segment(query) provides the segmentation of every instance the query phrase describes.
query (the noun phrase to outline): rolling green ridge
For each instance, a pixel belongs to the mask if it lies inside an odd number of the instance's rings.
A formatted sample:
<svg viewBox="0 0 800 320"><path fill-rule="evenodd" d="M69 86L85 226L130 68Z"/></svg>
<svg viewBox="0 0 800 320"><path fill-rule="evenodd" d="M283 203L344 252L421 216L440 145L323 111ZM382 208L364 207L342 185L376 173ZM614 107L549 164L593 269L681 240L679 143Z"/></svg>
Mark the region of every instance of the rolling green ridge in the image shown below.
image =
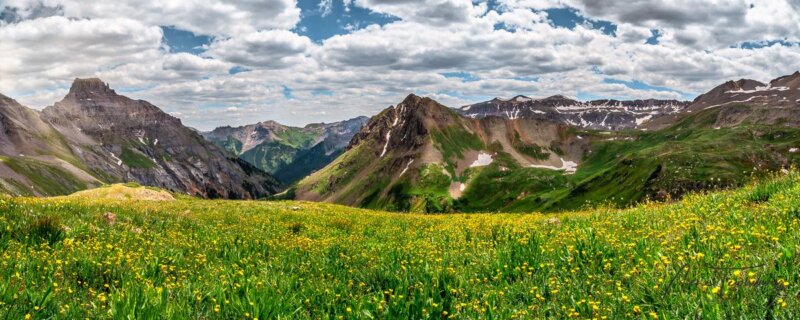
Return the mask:
<svg viewBox="0 0 800 320"><path fill-rule="evenodd" d="M523 168L500 171L499 166L511 167L507 164L495 163L481 170L475 170L472 179L481 188L469 188L457 202L456 210L471 211L554 211L575 209L588 205L609 204L620 207L628 206L644 199L662 200L681 196L687 192L740 186L754 178L785 168L800 165L800 155L790 153L788 149L800 146L800 128L746 124L727 128L713 128L708 126L720 110L708 110L690 117L670 128L654 132L632 131L604 134L600 132L581 132L580 134L593 140L590 153L586 155L574 175L559 176L550 170Z"/></svg>
<svg viewBox="0 0 800 320"><path fill-rule="evenodd" d="M508 131L511 149L534 159L544 160L549 157L565 157L565 152L582 152L577 170L574 174L541 168L525 167L519 164L500 141L485 142L457 118L449 118L434 105L431 110L421 109L447 120L427 128L427 134L421 137L441 154L441 163L419 163L411 174L399 175L409 164L410 155L402 153L375 160L375 152L385 146L383 130L366 140L301 185L302 190L312 189L315 195L310 198L380 210L422 212L522 212L540 211L552 212L604 205L624 208L646 200L665 200L678 198L689 192L737 187L770 173L800 165L800 155L788 150L800 147L800 132L798 128L745 122L735 126L715 127L715 123L726 113L748 110L747 106L731 105L733 111L723 108L708 109L686 116L669 128L656 131L635 130L614 132L583 130L574 128L558 129L556 139L545 146L523 141L518 130ZM456 168L466 153L479 151L491 153L494 161L487 166L471 168L459 173ZM453 198L451 188L461 188L459 182L466 185L458 198ZM484 124L487 130L508 130L491 127L495 121ZM586 148L570 148L570 143L584 143Z"/></svg>

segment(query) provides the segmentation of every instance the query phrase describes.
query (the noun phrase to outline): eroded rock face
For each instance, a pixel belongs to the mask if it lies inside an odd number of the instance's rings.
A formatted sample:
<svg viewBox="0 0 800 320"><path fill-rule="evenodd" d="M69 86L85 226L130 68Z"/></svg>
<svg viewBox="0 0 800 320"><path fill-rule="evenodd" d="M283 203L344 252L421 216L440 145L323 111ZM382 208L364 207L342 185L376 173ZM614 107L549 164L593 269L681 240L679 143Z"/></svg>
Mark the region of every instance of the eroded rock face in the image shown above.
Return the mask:
<svg viewBox="0 0 800 320"><path fill-rule="evenodd" d="M76 79L65 98L42 111L42 118L53 125L76 148L82 150L79 156L93 172L110 179L120 181L135 181L145 185L155 186L208 198L260 198L277 192L279 188L277 181L269 175L240 160L231 157L217 147L204 139L195 131L182 125L180 120L164 112L157 107L145 101L132 99L118 94L99 79Z"/></svg>
<svg viewBox="0 0 800 320"><path fill-rule="evenodd" d="M462 107L457 109L460 114L472 118L499 117L509 119L535 119L566 124L588 129L607 130L620 130L637 128L651 119L662 115L679 113L689 107L689 102L673 100L657 100L653 99L624 101L614 100L598 100L582 102L558 95L540 99L534 99L523 96L518 96L507 100L496 98L492 100Z"/></svg>

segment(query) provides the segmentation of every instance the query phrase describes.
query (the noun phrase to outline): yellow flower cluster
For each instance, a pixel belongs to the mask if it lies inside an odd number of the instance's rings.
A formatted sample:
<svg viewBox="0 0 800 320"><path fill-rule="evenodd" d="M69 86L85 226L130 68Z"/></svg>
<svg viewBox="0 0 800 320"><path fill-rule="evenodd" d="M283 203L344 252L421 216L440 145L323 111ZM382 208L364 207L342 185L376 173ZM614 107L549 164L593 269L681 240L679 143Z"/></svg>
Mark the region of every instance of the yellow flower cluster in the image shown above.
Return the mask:
<svg viewBox="0 0 800 320"><path fill-rule="evenodd" d="M171 202L98 202L76 199L5 198L0 207L0 309L0 318L292 318L296 319L361 318L403 319L552 318L608 319L629 318L762 318L768 313L777 318L800 317L798 252L800 248L800 177L792 174L738 190L691 196L671 204L646 203L627 210L605 208L552 215L530 214L482 214L424 215L385 213L317 203L197 200L181 199ZM118 217L112 225L101 218L109 210ZM771 192L767 200L752 194Z"/></svg>

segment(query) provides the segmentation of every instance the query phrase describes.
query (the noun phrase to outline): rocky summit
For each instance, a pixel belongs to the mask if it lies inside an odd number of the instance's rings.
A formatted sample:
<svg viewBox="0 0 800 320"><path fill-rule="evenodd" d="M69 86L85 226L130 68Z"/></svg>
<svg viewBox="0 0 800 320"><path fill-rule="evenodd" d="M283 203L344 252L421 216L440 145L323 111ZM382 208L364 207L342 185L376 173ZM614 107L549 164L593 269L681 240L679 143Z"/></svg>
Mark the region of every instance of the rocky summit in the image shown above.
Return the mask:
<svg viewBox="0 0 800 320"><path fill-rule="evenodd" d="M4 139L3 160L0 169L2 188L12 193L46 195L61 194L105 183L122 182L135 182L201 197L246 199L261 198L279 191L279 183L270 175L237 158L230 156L173 117L146 101L132 99L118 94L100 79L75 79L67 95L60 101L40 112L24 107L7 98L0 100L4 117L11 124L2 126L8 139ZM25 142L35 139L38 143Z"/></svg>

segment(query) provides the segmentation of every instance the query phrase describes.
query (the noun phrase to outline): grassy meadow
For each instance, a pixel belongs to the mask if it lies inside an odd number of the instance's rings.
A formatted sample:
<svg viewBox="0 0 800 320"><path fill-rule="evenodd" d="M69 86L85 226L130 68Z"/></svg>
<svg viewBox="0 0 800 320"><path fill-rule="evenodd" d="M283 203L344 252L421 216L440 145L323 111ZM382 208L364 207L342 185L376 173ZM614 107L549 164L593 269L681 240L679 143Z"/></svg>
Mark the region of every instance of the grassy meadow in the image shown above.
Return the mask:
<svg viewBox="0 0 800 320"><path fill-rule="evenodd" d="M121 197L108 197L108 190L56 198L0 198L0 319L154 318L209 319L524 319L536 318L635 319L787 319L800 318L800 175L790 172L738 190L692 195L671 204L646 203L630 209L603 208L558 214L468 214L422 215L379 212L326 204L299 202L221 201L160 197L161 201L146 200L148 192L133 191Z"/></svg>

